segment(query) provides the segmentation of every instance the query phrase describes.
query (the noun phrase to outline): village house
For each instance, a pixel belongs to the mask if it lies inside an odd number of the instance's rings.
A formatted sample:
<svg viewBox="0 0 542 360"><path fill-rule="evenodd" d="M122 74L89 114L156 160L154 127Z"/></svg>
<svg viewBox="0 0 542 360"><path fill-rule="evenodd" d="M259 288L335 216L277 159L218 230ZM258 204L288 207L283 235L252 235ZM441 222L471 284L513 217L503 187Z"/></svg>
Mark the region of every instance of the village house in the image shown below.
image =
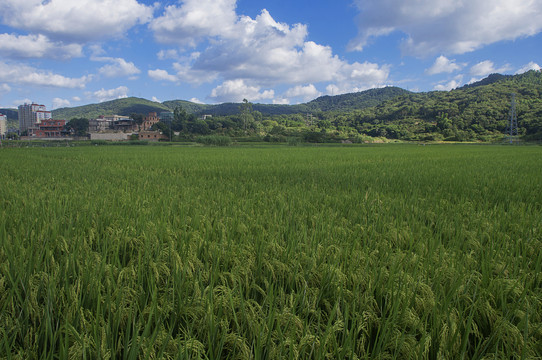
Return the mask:
<svg viewBox="0 0 542 360"><path fill-rule="evenodd" d="M157 131L140 131L138 135L138 139L140 140L149 141L153 141L168 140L167 136L161 132Z"/></svg>
<svg viewBox="0 0 542 360"><path fill-rule="evenodd" d="M38 138L59 138L64 137L68 134L64 128L66 124L66 120L61 120L47 119L45 120L41 120L40 124L36 124L34 128L30 128L31 136Z"/></svg>
<svg viewBox="0 0 542 360"><path fill-rule="evenodd" d="M150 112L147 116L143 118L143 122L141 126L141 128L143 131L150 130L152 126L159 122L160 120L158 117L156 112Z"/></svg>

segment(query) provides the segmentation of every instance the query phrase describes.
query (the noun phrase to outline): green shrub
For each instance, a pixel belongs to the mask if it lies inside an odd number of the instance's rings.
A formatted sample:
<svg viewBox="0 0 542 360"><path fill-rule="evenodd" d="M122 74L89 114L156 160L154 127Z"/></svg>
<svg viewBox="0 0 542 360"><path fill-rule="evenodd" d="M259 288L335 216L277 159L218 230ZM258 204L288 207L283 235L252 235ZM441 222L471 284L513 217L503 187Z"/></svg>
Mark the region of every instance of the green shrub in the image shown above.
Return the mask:
<svg viewBox="0 0 542 360"><path fill-rule="evenodd" d="M298 137L288 137L287 142L288 145L291 146L296 146L300 144L301 143L301 139Z"/></svg>
<svg viewBox="0 0 542 360"><path fill-rule="evenodd" d="M227 136L214 135L211 135L207 136L200 136L196 138L196 142L199 143L209 146L228 146L232 144L232 142L231 138Z"/></svg>

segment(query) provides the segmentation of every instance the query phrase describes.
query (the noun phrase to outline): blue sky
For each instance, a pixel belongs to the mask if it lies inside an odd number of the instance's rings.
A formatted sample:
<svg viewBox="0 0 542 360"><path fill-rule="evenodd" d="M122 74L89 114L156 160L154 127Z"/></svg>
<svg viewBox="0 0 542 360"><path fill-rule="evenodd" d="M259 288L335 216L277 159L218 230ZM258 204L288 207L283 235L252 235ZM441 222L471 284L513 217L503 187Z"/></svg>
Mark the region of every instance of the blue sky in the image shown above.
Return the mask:
<svg viewBox="0 0 542 360"><path fill-rule="evenodd" d="M25 102L39 102L50 109L76 106L132 96L158 101L180 99L206 103L238 102L245 98L252 102L286 104L305 102L322 95L335 95L391 85L415 91L448 90L483 78L491 73L514 74L540 68L542 61L542 0L342 0L338 1L220 0L148 1L134 0L1 0L0 5L0 107L14 107Z"/></svg>

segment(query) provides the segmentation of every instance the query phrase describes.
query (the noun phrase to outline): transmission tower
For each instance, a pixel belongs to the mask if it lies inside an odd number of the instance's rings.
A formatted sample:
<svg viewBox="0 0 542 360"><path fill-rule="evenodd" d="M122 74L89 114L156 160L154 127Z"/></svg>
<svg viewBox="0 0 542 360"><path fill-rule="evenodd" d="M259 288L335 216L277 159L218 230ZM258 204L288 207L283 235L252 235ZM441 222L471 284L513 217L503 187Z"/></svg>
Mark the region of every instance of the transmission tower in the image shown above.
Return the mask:
<svg viewBox="0 0 542 360"><path fill-rule="evenodd" d="M511 145L515 139L517 142L518 132L518 124L516 106L516 94L512 92L511 96L512 96L510 112L509 136L509 137Z"/></svg>

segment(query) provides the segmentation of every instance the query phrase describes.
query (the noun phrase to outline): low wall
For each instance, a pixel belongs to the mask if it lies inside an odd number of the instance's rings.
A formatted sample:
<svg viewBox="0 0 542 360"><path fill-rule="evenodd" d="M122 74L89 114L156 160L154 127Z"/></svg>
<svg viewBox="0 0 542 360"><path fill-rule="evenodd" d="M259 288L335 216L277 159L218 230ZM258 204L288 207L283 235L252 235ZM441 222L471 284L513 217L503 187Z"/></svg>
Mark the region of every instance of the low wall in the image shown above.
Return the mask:
<svg viewBox="0 0 542 360"><path fill-rule="evenodd" d="M96 140L117 141L122 141L129 140L129 137L133 134L129 133L90 133L90 139L92 140Z"/></svg>

